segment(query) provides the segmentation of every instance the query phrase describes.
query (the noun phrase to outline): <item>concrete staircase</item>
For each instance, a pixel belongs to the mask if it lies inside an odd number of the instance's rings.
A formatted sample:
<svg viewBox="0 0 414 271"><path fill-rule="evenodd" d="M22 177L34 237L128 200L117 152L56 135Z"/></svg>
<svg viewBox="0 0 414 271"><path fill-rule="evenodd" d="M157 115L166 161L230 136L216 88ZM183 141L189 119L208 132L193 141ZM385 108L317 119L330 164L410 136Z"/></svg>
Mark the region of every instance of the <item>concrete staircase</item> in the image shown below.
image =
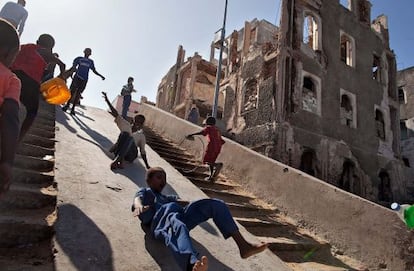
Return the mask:
<svg viewBox="0 0 414 271"><path fill-rule="evenodd" d="M293 270L298 271L316 270L323 271L368 270L360 262L342 255L341 251L338 251L325 241L301 229L286 217L279 213L277 209L261 201L246 191L235 180L230 180L221 174L214 184L203 179L208 176L208 172L201 166L200 159L194 157L178 145L162 137L154 131L146 129L147 144L162 157L196 185L206 194L210 197L218 198L224 200L227 204L236 220L250 232L255 235L261 240L269 243L269 247L275 254L289 265Z"/></svg>
<svg viewBox="0 0 414 271"><path fill-rule="evenodd" d="M10 190L0 201L0 270L53 270L53 255L52 238L54 234L53 225L56 219L56 205L57 187L54 181L55 107L47 104L42 101L37 119L18 150L14 165L13 180Z"/></svg>

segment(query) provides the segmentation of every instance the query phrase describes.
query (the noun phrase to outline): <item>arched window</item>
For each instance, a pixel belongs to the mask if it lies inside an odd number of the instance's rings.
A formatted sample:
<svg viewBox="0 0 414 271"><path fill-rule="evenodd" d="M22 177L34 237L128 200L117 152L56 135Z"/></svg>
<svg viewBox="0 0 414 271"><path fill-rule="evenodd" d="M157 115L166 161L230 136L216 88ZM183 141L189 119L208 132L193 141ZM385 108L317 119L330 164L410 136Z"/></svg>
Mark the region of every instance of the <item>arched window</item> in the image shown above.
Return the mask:
<svg viewBox="0 0 414 271"><path fill-rule="evenodd" d="M383 114L379 109L376 109L375 111L375 115L376 131L377 135L380 139L385 140L385 124Z"/></svg>
<svg viewBox="0 0 414 271"><path fill-rule="evenodd" d="M314 50L319 50L319 26L315 18L315 17L310 14L309 14L304 17L303 30L303 43L307 45Z"/></svg>
<svg viewBox="0 0 414 271"><path fill-rule="evenodd" d="M379 201L391 202L393 198L392 194L391 185L391 181L388 173L384 170L380 172L379 177L380 181L379 186L379 192L378 197Z"/></svg>
<svg viewBox="0 0 414 271"><path fill-rule="evenodd" d="M258 91L257 80L255 79L251 79L247 81L245 85L244 102L243 111L247 111L258 108L257 107L258 97Z"/></svg>
<svg viewBox="0 0 414 271"><path fill-rule="evenodd" d="M348 35L344 33L341 33L340 40L340 59L349 66L355 67L354 66L354 43L354 39Z"/></svg>

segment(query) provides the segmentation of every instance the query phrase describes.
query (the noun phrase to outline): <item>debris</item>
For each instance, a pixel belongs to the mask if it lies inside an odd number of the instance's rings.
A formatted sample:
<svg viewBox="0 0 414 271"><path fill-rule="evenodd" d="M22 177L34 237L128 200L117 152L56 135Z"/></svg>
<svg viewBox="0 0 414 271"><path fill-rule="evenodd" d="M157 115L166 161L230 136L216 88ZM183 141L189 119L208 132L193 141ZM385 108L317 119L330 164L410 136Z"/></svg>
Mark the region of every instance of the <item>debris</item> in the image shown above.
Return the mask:
<svg viewBox="0 0 414 271"><path fill-rule="evenodd" d="M105 186L110 189L116 191L114 192L118 192L122 191L122 188L118 187L115 187L107 185Z"/></svg>

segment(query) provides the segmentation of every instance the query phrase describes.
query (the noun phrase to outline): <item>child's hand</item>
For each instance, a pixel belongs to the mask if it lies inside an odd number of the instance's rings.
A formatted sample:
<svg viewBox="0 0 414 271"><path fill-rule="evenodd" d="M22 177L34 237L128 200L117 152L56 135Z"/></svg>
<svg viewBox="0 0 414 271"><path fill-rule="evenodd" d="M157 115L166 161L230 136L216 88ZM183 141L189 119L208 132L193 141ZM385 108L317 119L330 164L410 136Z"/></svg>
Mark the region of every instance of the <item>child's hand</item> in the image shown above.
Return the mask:
<svg viewBox="0 0 414 271"><path fill-rule="evenodd" d="M134 217L136 217L148 210L149 210L150 206L148 205L144 205L146 206L142 206L134 209L133 214Z"/></svg>
<svg viewBox="0 0 414 271"><path fill-rule="evenodd" d="M1 165L0 163L0 197L8 191L9 189L11 179L12 169L11 165L10 165L6 163L2 163Z"/></svg>
<svg viewBox="0 0 414 271"><path fill-rule="evenodd" d="M107 93L103 91L100 93L102 93L102 97L105 99L107 99Z"/></svg>

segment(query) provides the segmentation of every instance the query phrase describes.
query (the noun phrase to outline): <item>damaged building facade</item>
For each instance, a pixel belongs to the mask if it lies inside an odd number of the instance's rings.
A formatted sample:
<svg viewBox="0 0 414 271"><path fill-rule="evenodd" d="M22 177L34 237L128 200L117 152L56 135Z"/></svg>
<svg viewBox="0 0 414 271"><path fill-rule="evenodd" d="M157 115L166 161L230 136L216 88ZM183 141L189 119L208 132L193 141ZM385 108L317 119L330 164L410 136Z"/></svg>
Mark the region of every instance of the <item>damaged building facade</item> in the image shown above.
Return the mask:
<svg viewBox="0 0 414 271"><path fill-rule="evenodd" d="M407 168L414 168L414 66L406 69L402 70L397 73L397 82L398 98L400 106L400 123L401 145L401 151L402 159ZM414 194L414 187L409 187L409 193Z"/></svg>
<svg viewBox="0 0 414 271"><path fill-rule="evenodd" d="M371 3L367 0L282 0L281 5L281 19L278 27L263 20L247 22L242 30L235 31L226 38L225 57L223 63L223 75L220 85L221 102L220 107L220 119L228 136L250 148L350 192L385 205L393 201L412 201L414 196L409 193L410 180L407 167L402 163L400 150L399 105L396 78L396 67L395 56L389 45L387 18L383 14L371 22ZM157 106L174 113L173 106L185 103L184 116L195 96L191 96L191 87L184 90L173 86L191 84L192 80L187 78L186 83L176 79L182 64L179 51L177 63L163 79L158 92ZM176 96L172 104L164 93L167 85L172 85L171 96ZM209 64L216 66L214 58L216 45L213 41ZM210 97L211 102L214 90L214 77L212 83ZM189 78L197 78L201 71ZM190 65L191 59L182 65Z"/></svg>

